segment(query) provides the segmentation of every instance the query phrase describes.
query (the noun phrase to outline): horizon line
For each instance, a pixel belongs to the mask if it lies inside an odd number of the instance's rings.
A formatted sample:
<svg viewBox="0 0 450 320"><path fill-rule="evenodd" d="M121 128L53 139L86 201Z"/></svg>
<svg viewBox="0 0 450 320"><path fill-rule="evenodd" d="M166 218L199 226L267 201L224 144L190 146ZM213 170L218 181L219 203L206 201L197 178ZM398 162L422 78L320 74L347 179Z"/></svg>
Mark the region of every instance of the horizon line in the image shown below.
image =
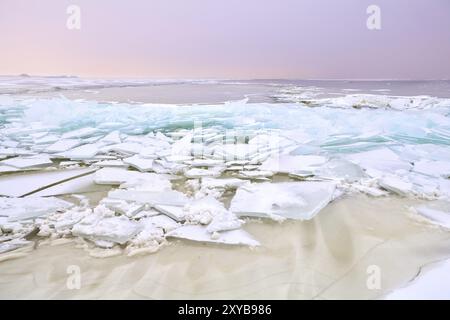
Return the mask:
<svg viewBox="0 0 450 320"><path fill-rule="evenodd" d="M263 81L267 80L284 81L358 81L362 82L379 81L450 81L450 78L437 79L435 78L426 78L422 79L416 78L293 78L289 77L285 78L272 78L268 77L254 78L230 78L208 77L162 77L140 76L86 76L62 74L49 74L45 75L21 73L22 74L0 74L0 77L19 77L42 78L68 78L91 79L124 79L159 80L173 80L196 81L205 80L228 81Z"/></svg>

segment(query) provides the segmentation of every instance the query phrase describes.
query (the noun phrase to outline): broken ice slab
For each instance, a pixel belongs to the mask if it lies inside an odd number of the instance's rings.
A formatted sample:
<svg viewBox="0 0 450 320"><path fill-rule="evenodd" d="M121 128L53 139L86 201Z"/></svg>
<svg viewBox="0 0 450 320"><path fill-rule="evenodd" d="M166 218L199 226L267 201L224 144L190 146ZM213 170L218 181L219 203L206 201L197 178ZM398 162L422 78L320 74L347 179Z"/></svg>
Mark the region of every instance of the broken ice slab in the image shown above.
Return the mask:
<svg viewBox="0 0 450 320"><path fill-rule="evenodd" d="M271 177L275 174L271 171L263 170L256 170L252 171L240 171L238 176L242 178L249 179L266 179Z"/></svg>
<svg viewBox="0 0 450 320"><path fill-rule="evenodd" d="M123 188L144 191L151 191L158 192L171 189L171 185L170 180L172 177L164 174L144 173L118 168L103 168L96 172L94 179L95 183L99 184L114 185L119 185Z"/></svg>
<svg viewBox="0 0 450 320"><path fill-rule="evenodd" d="M63 140L64 139L83 138L90 137L97 133L99 130L95 128L89 127L86 127L72 131L64 133L62 136Z"/></svg>
<svg viewBox="0 0 450 320"><path fill-rule="evenodd" d="M224 162L223 160L211 159L195 159L191 161L186 161L184 162L192 167L210 167L223 166Z"/></svg>
<svg viewBox="0 0 450 320"><path fill-rule="evenodd" d="M423 144L418 145L410 145L404 146L401 150L402 157L404 157L405 153L409 155L414 162L421 159L426 159L440 161L448 161L450 158L450 147L447 145Z"/></svg>
<svg viewBox="0 0 450 320"><path fill-rule="evenodd" d="M236 160L250 160L258 154L258 145L242 144L226 144L222 145L219 145L214 148L213 159L219 159L227 161Z"/></svg>
<svg viewBox="0 0 450 320"><path fill-rule="evenodd" d="M271 132L273 133L264 134L266 133L259 134L249 140L248 144L253 145L266 146L273 149L284 148L294 144L295 142L292 140L282 136L277 132Z"/></svg>
<svg viewBox="0 0 450 320"><path fill-rule="evenodd" d="M24 157L20 157L12 158L1 161L0 160L0 165L3 165L15 167L19 169L24 169L41 168L53 165L53 163L47 155L36 155L38 156Z"/></svg>
<svg viewBox="0 0 450 320"><path fill-rule="evenodd" d="M110 145L105 146L100 149L101 152L105 153L113 151L119 153L131 155L135 154L140 153L143 147L142 144L131 142L126 142L118 144Z"/></svg>
<svg viewBox="0 0 450 320"><path fill-rule="evenodd" d="M226 168L226 171L240 171L244 170L244 167L243 166L233 165L234 166L230 166Z"/></svg>
<svg viewBox="0 0 450 320"><path fill-rule="evenodd" d="M100 184L115 185L119 185L132 179L141 174L140 173L122 168L103 168L95 172L94 180L96 184Z"/></svg>
<svg viewBox="0 0 450 320"><path fill-rule="evenodd" d="M82 209L79 207L75 207L66 211L57 217L54 223L54 227L56 231L64 231L70 229L77 223L88 215L92 214L92 210L88 208ZM37 234L40 235L43 230L42 226L40 226L40 232Z"/></svg>
<svg viewBox="0 0 450 320"><path fill-rule="evenodd" d="M394 174L398 172L406 172L411 170L412 166L409 162L401 160L399 156L389 148L382 148L364 152L358 153L347 156L348 160L358 165L365 170L370 175L377 178L385 174Z"/></svg>
<svg viewBox="0 0 450 320"><path fill-rule="evenodd" d="M171 190L171 183L170 181L173 177L166 175L150 173L146 173L129 180L120 185L120 188L132 190L149 191L156 192L160 192L168 190Z"/></svg>
<svg viewBox="0 0 450 320"><path fill-rule="evenodd" d="M379 185L386 190L387 190L402 196L406 196L412 194L414 191L413 187L414 188L413 184L407 181L402 180L401 178L396 176L390 175L391 176L386 176L380 179L378 182Z"/></svg>
<svg viewBox="0 0 450 320"><path fill-rule="evenodd" d="M187 133L184 137L178 140L172 144L171 149L171 155L191 156L191 141L193 136L192 133Z"/></svg>
<svg viewBox="0 0 450 320"><path fill-rule="evenodd" d="M146 218L145 218L139 221L141 223L145 226L151 226L162 229L166 232L168 232L180 227L180 224L176 222L176 221L165 215L156 215L158 216L154 216Z"/></svg>
<svg viewBox="0 0 450 320"><path fill-rule="evenodd" d="M146 147L142 149L138 154L141 158L148 159L154 159L158 158L157 152L158 154L158 149L155 147Z"/></svg>
<svg viewBox="0 0 450 320"><path fill-rule="evenodd" d="M58 156L59 156L73 160L79 160L92 159L99 151L99 146L96 144L84 144L86 145L79 146L62 153L58 154Z"/></svg>
<svg viewBox="0 0 450 320"><path fill-rule="evenodd" d="M241 186L245 185L249 183L247 180L245 180L234 178L217 179L213 178L203 178L201 181L201 187L210 188L221 188L229 190L235 189Z"/></svg>
<svg viewBox="0 0 450 320"><path fill-rule="evenodd" d="M104 168L102 167L112 167L121 168L125 168L129 167L129 165L124 163L122 160L103 160L105 161L100 161L93 164L92 166Z"/></svg>
<svg viewBox="0 0 450 320"><path fill-rule="evenodd" d="M129 251L128 256L133 256L133 255L145 252L146 253L152 253L157 251L160 245L164 240L164 230L155 226L151 224L143 224L143 229L132 239L130 241L127 247L128 251Z"/></svg>
<svg viewBox="0 0 450 320"><path fill-rule="evenodd" d="M185 171L187 167L188 166L183 164L174 162L170 162L163 160L155 160L153 164L153 170L157 173L161 173L159 174L166 173L175 174L179 174L183 172L184 169Z"/></svg>
<svg viewBox="0 0 450 320"><path fill-rule="evenodd" d="M51 171L27 173L23 173L11 174L7 176L0 176L0 195L12 197L19 197L27 195L39 190L49 187L62 182L94 172L96 169L88 168L81 169L78 169Z"/></svg>
<svg viewBox="0 0 450 320"><path fill-rule="evenodd" d="M35 242L24 240L26 239L13 239L8 241L2 242L0 244L0 254L11 251L16 250L16 249L28 246L30 246Z"/></svg>
<svg viewBox="0 0 450 320"><path fill-rule="evenodd" d="M55 212L59 210L63 210L71 207L73 204L63 200L52 197L47 197L49 198L29 196L24 198L8 198L0 197L0 216L8 217L8 221L17 221L34 218Z"/></svg>
<svg viewBox="0 0 450 320"><path fill-rule="evenodd" d="M206 157L210 157L214 151L213 147L207 146L201 143L192 143L191 146L191 154L197 158Z"/></svg>
<svg viewBox="0 0 450 320"><path fill-rule="evenodd" d="M289 173L294 173L298 171L309 171L314 170L326 163L327 160L328 159L322 156L306 155L293 156L285 155L281 155L274 157L272 157L263 162L261 166L260 165L260 170L269 171L288 174Z"/></svg>
<svg viewBox="0 0 450 320"><path fill-rule="evenodd" d="M138 155L134 155L134 156L124 159L123 162L137 169L142 172L151 171L152 171L153 165L153 159L151 159L143 158Z"/></svg>
<svg viewBox="0 0 450 320"><path fill-rule="evenodd" d="M421 160L414 163L413 171L416 172L427 175L431 176L447 178L450 177L450 161L435 161L425 160Z"/></svg>
<svg viewBox="0 0 450 320"><path fill-rule="evenodd" d="M433 204L427 205L422 205L415 208L416 212L421 215L435 223L446 228L450 229L450 202L438 202Z"/></svg>
<svg viewBox="0 0 450 320"><path fill-rule="evenodd" d="M82 163L79 161L72 161L68 160L70 161L63 161L59 162L58 166L62 168L71 167L76 167L80 165Z"/></svg>
<svg viewBox="0 0 450 320"><path fill-rule="evenodd" d="M388 192L378 188L362 185L357 184L353 184L352 187L352 189L366 194L373 197L379 197L388 195Z"/></svg>
<svg viewBox="0 0 450 320"><path fill-rule="evenodd" d="M32 136L33 138L33 143L36 145L45 145L52 144L60 140L60 136L59 135L51 134L46 134L42 136Z"/></svg>
<svg viewBox="0 0 450 320"><path fill-rule="evenodd" d="M146 209L146 207L143 208L145 209L139 212L133 216L133 219L137 219L137 220L149 217L158 216L156 215L161 215L161 213L153 209Z"/></svg>
<svg viewBox="0 0 450 320"><path fill-rule="evenodd" d="M229 211L224 211L219 213L213 217L211 222L209 223L207 227L207 231L210 233L220 232L234 230L241 228L243 221L237 218L236 215Z"/></svg>
<svg viewBox="0 0 450 320"><path fill-rule="evenodd" d="M221 175L225 168L223 167L215 167L213 168L209 169L193 168L188 170L183 174L188 178L192 178L213 177L217 177Z"/></svg>
<svg viewBox="0 0 450 320"><path fill-rule="evenodd" d="M450 197L450 180L448 179L439 179L438 181L439 187L439 191L442 196L447 198L448 200Z"/></svg>
<svg viewBox="0 0 450 320"><path fill-rule="evenodd" d="M154 208L155 209L160 212L175 220L179 222L184 221L186 216L186 213L181 206L161 205L155 205Z"/></svg>
<svg viewBox="0 0 450 320"><path fill-rule="evenodd" d="M294 179L300 180L304 180L313 178L315 175L316 174L315 171L310 171L305 170L301 171L298 171L294 173L289 173L289 175L288 176Z"/></svg>
<svg viewBox="0 0 450 320"><path fill-rule="evenodd" d="M164 157L166 161L170 162L181 163L189 161L193 159L193 157L192 156L178 155L169 155Z"/></svg>
<svg viewBox="0 0 450 320"><path fill-rule="evenodd" d="M183 239L199 242L215 243L219 244L236 245L258 246L261 244L256 240L249 234L243 230L238 229L238 230L225 231L223 232L212 234L207 231L207 227L203 226L195 225L185 225L174 230L166 234L166 237L169 237Z"/></svg>
<svg viewBox="0 0 450 320"><path fill-rule="evenodd" d="M140 232L142 228L138 222L130 221L126 216L114 216L112 217L98 217L97 219L89 217L89 219L85 218L73 226L72 231L73 235L82 237L94 241L98 240L109 241L121 244L125 243L138 233Z"/></svg>
<svg viewBox="0 0 450 320"><path fill-rule="evenodd" d="M215 216L228 213L222 202L218 201L214 196L208 195L207 196L195 199L190 202L184 206L184 210L186 221L192 224L201 224L205 225L211 222Z"/></svg>
<svg viewBox="0 0 450 320"><path fill-rule="evenodd" d="M102 143L109 144L119 144L123 141L121 141L120 132L118 131L114 131L112 132L111 132L105 136L100 140Z"/></svg>
<svg viewBox="0 0 450 320"><path fill-rule="evenodd" d="M35 151L34 153L33 151L20 148L6 148L0 147L0 156L26 156L35 155Z"/></svg>
<svg viewBox="0 0 450 320"><path fill-rule="evenodd" d="M3 173L9 173L13 172L22 171L19 169L14 167L2 165L0 165L0 174Z"/></svg>
<svg viewBox="0 0 450 320"><path fill-rule="evenodd" d="M104 205L108 208L117 213L122 214L128 217L133 217L138 213L144 209L144 204L138 203L132 203L126 202L128 201L113 199L105 198L100 201L100 204Z"/></svg>
<svg viewBox="0 0 450 320"><path fill-rule="evenodd" d="M150 206L161 205L167 205L182 206L186 204L189 200L186 195L180 192L172 190L158 191L149 191L131 190L119 189L108 192L108 198L118 199L137 202L152 205Z"/></svg>
<svg viewBox="0 0 450 320"><path fill-rule="evenodd" d="M310 173L322 178L339 180L347 182L355 182L367 176L362 169L357 165L351 162L344 159L332 159L318 169Z"/></svg>
<svg viewBox="0 0 450 320"><path fill-rule="evenodd" d="M329 182L284 182L282 183L255 183L241 187L237 191L231 202L230 210L238 216L249 216L275 218L281 217L293 219L307 220L311 219L331 201L336 188L335 183Z"/></svg>
<svg viewBox="0 0 450 320"><path fill-rule="evenodd" d="M69 194L79 194L91 192L107 191L110 190L110 187L106 185L99 185L94 182L94 174L89 174L80 177L74 178L70 180L54 185L37 192L33 193L34 196L40 196L44 197L49 196L55 196Z"/></svg>
<svg viewBox="0 0 450 320"><path fill-rule="evenodd" d="M79 146L82 142L78 139L63 139L56 142L49 146L46 150L46 152L51 153L61 153Z"/></svg>

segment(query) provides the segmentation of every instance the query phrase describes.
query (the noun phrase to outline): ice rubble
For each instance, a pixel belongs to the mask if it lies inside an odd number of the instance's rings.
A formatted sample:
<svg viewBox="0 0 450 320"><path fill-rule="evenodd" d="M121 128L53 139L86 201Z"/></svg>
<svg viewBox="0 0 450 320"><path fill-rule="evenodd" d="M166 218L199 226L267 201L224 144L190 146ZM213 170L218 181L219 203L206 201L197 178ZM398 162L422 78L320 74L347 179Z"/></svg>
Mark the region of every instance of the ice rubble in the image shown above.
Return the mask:
<svg viewBox="0 0 450 320"><path fill-rule="evenodd" d="M240 217L268 217L276 220L293 219L311 219L331 201L343 193L361 192L376 197L390 194L433 200L450 198L450 122L448 118L448 101L415 97L410 100L372 96L349 96L341 99L313 100L307 105L323 107L311 108L296 104L250 104L245 101L230 102L224 105L188 106L109 104L59 99L21 101L3 100L0 105L0 195L11 198L0 198L4 206L0 215L0 238L7 248L14 248L11 237L21 239L36 228L41 237L82 237L91 245L111 250L111 255L124 250L131 255L158 251L170 237L226 244L257 245L257 241L241 229L244 222ZM103 196L98 205L90 206L85 199L74 205L49 196L82 194L101 191ZM419 208L417 212L446 226L445 217L440 210ZM203 127L193 125L194 120L201 122ZM223 204L231 200L229 209Z"/></svg>
<svg viewBox="0 0 450 320"><path fill-rule="evenodd" d="M419 109L424 109L437 108L441 106L448 107L448 99L438 98L427 96L415 96L411 97L401 96L394 96L370 94L352 94L330 98L318 98L319 93L314 94L309 96L305 96L305 92L312 92L309 90L301 90L298 92L297 88L280 90L280 94L274 96L275 98L284 102L296 102L304 104L310 107L320 107L324 106L334 108L340 108L347 109L351 108L356 109L366 108L379 109L392 109L396 110Z"/></svg>

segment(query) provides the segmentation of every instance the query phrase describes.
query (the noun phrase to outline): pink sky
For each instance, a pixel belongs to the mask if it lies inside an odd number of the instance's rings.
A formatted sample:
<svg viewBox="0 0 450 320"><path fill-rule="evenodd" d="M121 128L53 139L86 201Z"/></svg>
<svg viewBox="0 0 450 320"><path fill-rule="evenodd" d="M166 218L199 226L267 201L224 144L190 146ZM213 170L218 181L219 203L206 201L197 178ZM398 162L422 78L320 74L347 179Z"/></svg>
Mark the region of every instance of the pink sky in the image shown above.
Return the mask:
<svg viewBox="0 0 450 320"><path fill-rule="evenodd" d="M450 0L200 0L0 0L0 74L16 74L23 73L48 75L61 74L104 77L212 78L353 78L450 79ZM366 28L366 7L371 4L380 5L382 17L382 30L372 32ZM81 7L81 31L71 31L66 28L66 9L71 3Z"/></svg>

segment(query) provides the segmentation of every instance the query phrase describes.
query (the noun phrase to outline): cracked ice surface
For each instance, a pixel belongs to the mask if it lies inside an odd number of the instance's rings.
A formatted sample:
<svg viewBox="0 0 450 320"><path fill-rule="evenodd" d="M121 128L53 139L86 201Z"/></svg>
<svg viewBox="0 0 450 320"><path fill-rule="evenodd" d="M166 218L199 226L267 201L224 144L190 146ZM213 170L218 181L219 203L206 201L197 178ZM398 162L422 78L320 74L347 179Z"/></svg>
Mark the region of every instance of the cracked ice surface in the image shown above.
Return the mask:
<svg viewBox="0 0 450 320"><path fill-rule="evenodd" d="M307 220L314 219L324 207L346 194L364 193L372 197L397 196L430 200L448 200L450 196L450 104L448 100L423 97L405 98L370 95L351 95L346 97L308 100L298 103L249 103L245 100L216 105L176 105L103 103L62 98L25 100L9 96L0 97L0 185L1 203L0 238L8 251L27 245L25 237L37 228L39 237L64 238L76 237L84 240L89 248L96 247L130 255L155 252L174 238L222 244L258 245L259 241L243 230L246 221L252 217ZM446 216L441 213L419 208L418 213L447 225ZM101 199L90 205L88 195L101 192ZM50 196L75 196L74 204Z"/></svg>

